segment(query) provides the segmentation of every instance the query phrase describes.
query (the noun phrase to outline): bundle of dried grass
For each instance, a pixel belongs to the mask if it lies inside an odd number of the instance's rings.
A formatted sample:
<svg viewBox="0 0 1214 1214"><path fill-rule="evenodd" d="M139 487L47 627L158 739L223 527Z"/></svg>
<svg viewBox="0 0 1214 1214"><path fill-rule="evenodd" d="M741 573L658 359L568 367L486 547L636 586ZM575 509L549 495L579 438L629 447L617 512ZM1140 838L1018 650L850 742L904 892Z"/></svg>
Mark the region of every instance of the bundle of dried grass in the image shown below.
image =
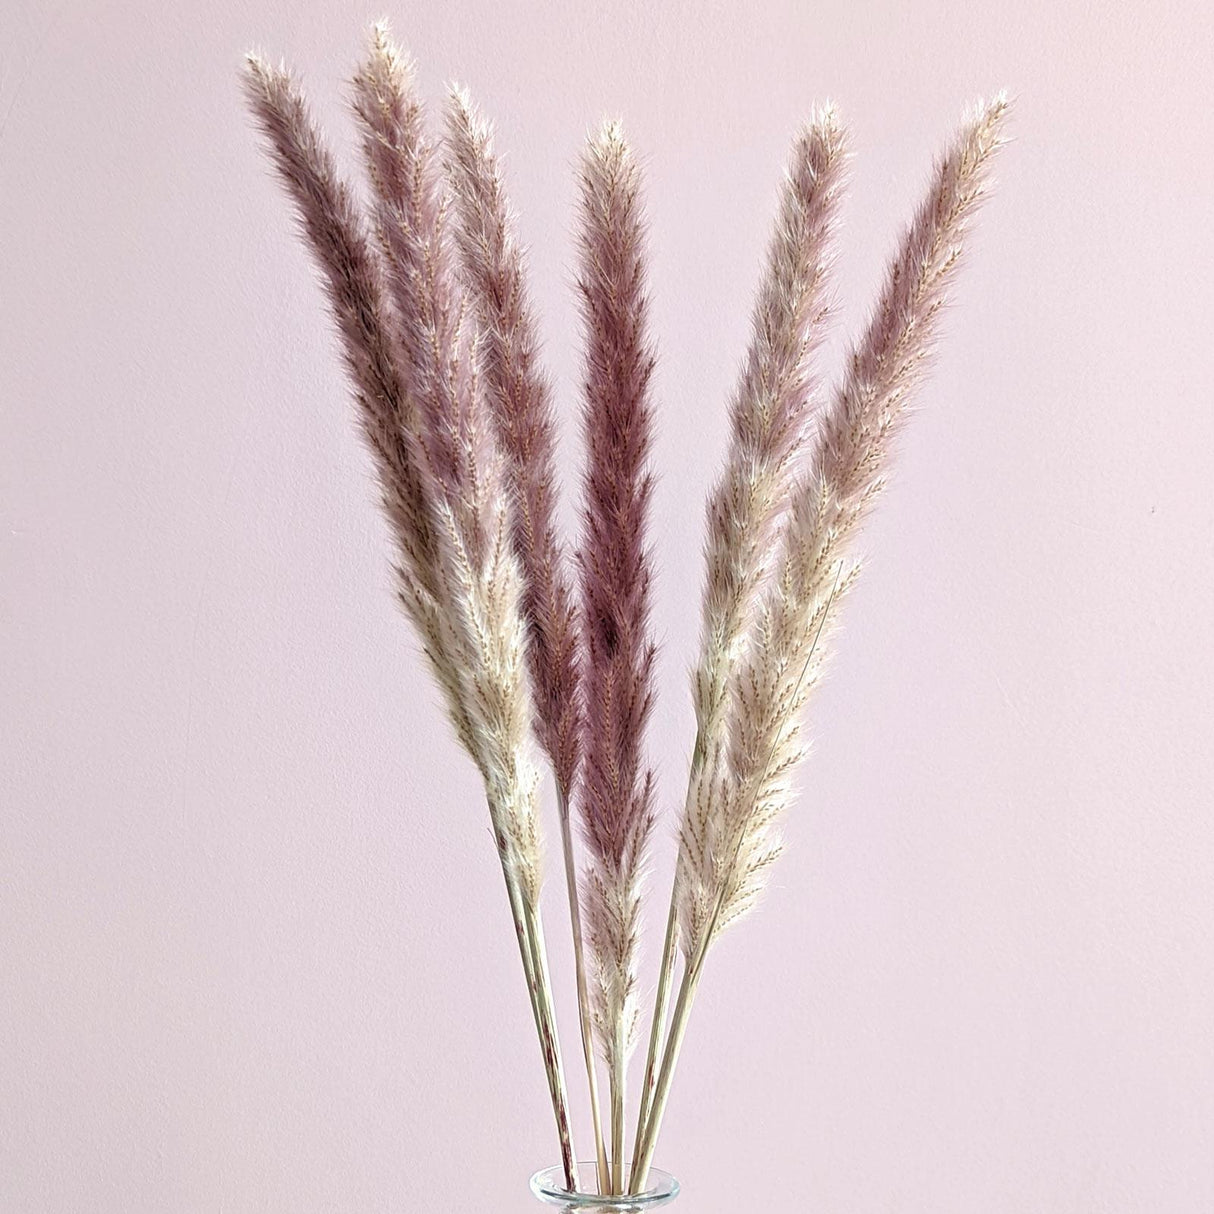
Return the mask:
<svg viewBox="0 0 1214 1214"><path fill-rule="evenodd" d="M1009 101L1001 95L976 109L936 168L932 185L902 241L870 325L849 358L846 373L820 419L808 466L799 480L780 539L778 570L748 631L746 653L730 678L728 744L707 755L693 778L681 833L676 906L685 964L647 1122L640 1131L632 1191L641 1191L650 1165L688 1017L709 948L720 932L752 908L780 848L776 827L792 796L791 777L803 753L799 741L801 711L823 668L822 641L836 605L854 582L860 567L847 556L855 532L883 486L893 443L932 353L941 312L958 269L968 228L987 191L992 158L1000 144Z"/></svg>
<svg viewBox="0 0 1214 1214"><path fill-rule="evenodd" d="M649 621L652 569L645 535L652 491L652 374L639 168L616 122L591 139L582 158L578 288L586 333L584 523L576 604L557 530L552 390L542 368L523 262L489 128L462 89L448 95L444 148L429 136L411 65L378 25L352 87L371 193L365 210L342 180L289 72L249 56L246 93L321 271L395 543L399 600L417 628L459 739L481 771L552 1100L567 1186L576 1189L574 1153L540 910L541 848L532 731L548 754L556 784L600 1192L643 1192L705 959L719 934L753 907L780 848L779 821L792 800L803 709L822 673L836 609L858 576L853 538L883 486L894 440L926 368L969 225L984 196L1009 105L1003 96L976 108L945 155L891 266L873 317L832 393L823 394L818 359L829 315L829 271L847 153L843 130L832 108L821 110L795 139L754 310L750 346L731 405L732 435L725 469L709 500L701 653L692 680L697 729L632 1150L625 1141L626 1076L638 1019L638 954L645 855L654 824L653 780L642 742L653 699L654 648ZM601 1129L594 1041L610 1075L610 1150ZM587 858L580 877L569 806L578 807Z"/></svg>
<svg viewBox="0 0 1214 1214"><path fill-rule="evenodd" d="M536 809L537 772L526 745L533 715L526 671L521 572L512 546L502 461L489 430L472 334L464 336L465 318L443 224L445 209L434 151L425 138L408 65L377 25L368 60L355 78L355 107L364 127L364 148L376 199L373 213L379 252L373 253L359 215L288 73L250 55L246 91L325 278L399 553L399 599L417 626L460 740L481 771L541 1045L568 1183L576 1184L575 1160L540 915L541 846Z"/></svg>

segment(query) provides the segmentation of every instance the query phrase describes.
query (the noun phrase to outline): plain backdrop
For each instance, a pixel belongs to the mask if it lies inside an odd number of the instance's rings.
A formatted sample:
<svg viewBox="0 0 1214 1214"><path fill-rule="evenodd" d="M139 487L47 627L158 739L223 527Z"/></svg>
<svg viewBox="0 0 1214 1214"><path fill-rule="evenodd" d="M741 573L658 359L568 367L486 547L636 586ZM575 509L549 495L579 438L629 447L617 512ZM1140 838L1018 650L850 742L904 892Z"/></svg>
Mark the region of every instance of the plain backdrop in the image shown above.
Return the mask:
<svg viewBox="0 0 1214 1214"><path fill-rule="evenodd" d="M1214 667L1211 18L1203 3L549 3L99 2L6 0L0 29L0 1210L17 1212L528 1211L528 1174L557 1158L544 1083L478 781L453 741L390 586L386 538L315 276L239 102L239 55L252 45L297 65L347 168L356 169L344 89L370 20L387 12L436 102L450 78L466 83L497 122L559 401L564 525L577 532L579 331L572 289L573 169L584 138L604 115L621 115L646 167L659 423L654 527L660 701L650 739L662 806L644 976L650 986L691 739L687 670L696 646L704 497L725 450L727 398L747 339L748 311L789 140L816 100L835 99L852 128L856 156L837 280L843 320L831 363L863 320L890 252L963 105L1001 86L1016 96L1013 135L893 485L863 543L870 567L848 607L831 676L811 710L815 747L769 898L711 958L657 1158L684 1181L684 1211L1187 1213L1214 1210ZM581 1149L591 1150L578 1067L563 888L549 881L547 915Z"/></svg>

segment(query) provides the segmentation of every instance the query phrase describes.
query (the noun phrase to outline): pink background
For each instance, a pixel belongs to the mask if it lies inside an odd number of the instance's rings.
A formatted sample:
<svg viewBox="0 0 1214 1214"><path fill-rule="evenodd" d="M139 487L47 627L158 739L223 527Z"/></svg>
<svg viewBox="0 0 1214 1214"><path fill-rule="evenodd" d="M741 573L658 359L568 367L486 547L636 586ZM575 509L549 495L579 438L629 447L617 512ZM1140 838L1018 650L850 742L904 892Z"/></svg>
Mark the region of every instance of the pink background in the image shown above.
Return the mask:
<svg viewBox="0 0 1214 1214"><path fill-rule="evenodd" d="M843 107L858 151L839 280L849 328L862 318L891 245L964 101L1002 85L1018 96L1014 131L933 379L866 547L872 559L812 718L817 748L767 905L719 948L704 983L658 1159L685 1180L685 1211L1207 1211L1214 1208L1214 896L1211 233L1210 19L1204 4L845 3L524 5L503 1L391 10L432 97L457 76L497 118L561 403L567 484L575 484L577 327L570 287L572 166L585 133L605 112L621 114L648 167L655 333L660 341L656 605L662 698L652 739L667 812L679 801L691 735L685 672L695 648L702 500L724 451L725 415L781 164L796 122L827 95ZM237 57L251 43L302 67L324 120L350 156L341 85L379 8L338 3L8 3L0 20L0 628L0 1209L16 1211L527 1211L526 1175L556 1156L536 1048L476 777L452 741L389 589L385 538L314 277L237 99ZM555 967L569 973L560 883L548 883ZM670 816L654 875L655 922L668 890ZM568 980L560 1002L568 1056L577 1054Z"/></svg>

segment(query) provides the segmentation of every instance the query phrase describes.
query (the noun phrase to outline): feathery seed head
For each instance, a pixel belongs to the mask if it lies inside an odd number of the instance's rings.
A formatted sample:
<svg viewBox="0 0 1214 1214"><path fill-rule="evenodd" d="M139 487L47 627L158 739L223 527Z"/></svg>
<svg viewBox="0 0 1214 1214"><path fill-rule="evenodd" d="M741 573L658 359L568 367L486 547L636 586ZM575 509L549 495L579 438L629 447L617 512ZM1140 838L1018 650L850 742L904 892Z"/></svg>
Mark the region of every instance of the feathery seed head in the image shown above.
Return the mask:
<svg viewBox="0 0 1214 1214"><path fill-rule="evenodd" d="M1002 96L977 108L936 167L931 187L903 238L868 329L850 357L841 383L820 415L808 469L793 489L791 506L781 526L779 567L760 598L757 617L746 633L743 652L723 650L703 665L696 688L717 692L727 714L727 743L714 732L697 751L703 760L693 774L681 835L677 894L683 947L690 957L707 947L714 935L753 905L779 846L776 827L792 796L791 777L804 752L799 740L801 710L822 672L836 607L855 582L859 567L848 560L850 541L882 488L894 439L926 367L940 313L956 275L968 226L986 190L991 157L999 145L1008 102ZM793 161L813 178L812 156L795 156ZM726 517L729 498L719 498L711 518ZM781 265L783 241L776 236L771 266ZM749 431L735 425L735 451L745 444ZM707 619L726 596L716 593L705 610ZM733 567L722 560L722 582ZM761 337L769 328L755 324ZM825 132L820 147L832 142Z"/></svg>
<svg viewBox="0 0 1214 1214"><path fill-rule="evenodd" d="M579 799L584 834L593 859L586 884L585 912L596 973L601 1045L611 1065L622 1065L631 1044L635 1017L636 955L643 856L653 825L653 779L643 760L643 733L652 706L655 651L649 629L651 574L646 534L653 478L649 468L653 424L650 390L655 355L647 332L644 235L639 168L617 122L607 122L588 142L581 164L580 253L579 291L586 334L584 430L587 450L583 536L580 557L584 659L584 757Z"/></svg>
<svg viewBox="0 0 1214 1214"><path fill-rule="evenodd" d="M526 285L522 256L492 143L492 131L464 89L452 86L447 101L447 179L456 201L455 237L465 281L483 331L482 366L494 432L505 458L514 546L525 575L524 600L531 676L537 698L537 732L552 760L563 803L568 804L579 762L581 741L576 658L577 636L571 592L554 520L557 491L554 423L549 382L540 365L538 334Z"/></svg>

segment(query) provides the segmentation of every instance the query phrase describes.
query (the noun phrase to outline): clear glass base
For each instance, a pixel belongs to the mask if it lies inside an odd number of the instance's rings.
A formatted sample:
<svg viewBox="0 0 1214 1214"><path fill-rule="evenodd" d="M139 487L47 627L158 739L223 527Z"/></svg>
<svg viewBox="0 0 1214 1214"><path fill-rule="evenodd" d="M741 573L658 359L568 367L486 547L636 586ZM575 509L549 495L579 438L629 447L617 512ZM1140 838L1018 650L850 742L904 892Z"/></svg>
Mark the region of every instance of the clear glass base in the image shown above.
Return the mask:
<svg viewBox="0 0 1214 1214"><path fill-rule="evenodd" d="M674 1201L680 1191L678 1181L671 1175L654 1168L649 1169L646 1191L633 1195L601 1195L597 1193L597 1170L594 1161L578 1163L577 1170L578 1192L571 1193L565 1187L564 1170L559 1166L545 1169L532 1176L530 1186L537 1198L546 1204L579 1214L629 1214L633 1212L655 1210Z"/></svg>

